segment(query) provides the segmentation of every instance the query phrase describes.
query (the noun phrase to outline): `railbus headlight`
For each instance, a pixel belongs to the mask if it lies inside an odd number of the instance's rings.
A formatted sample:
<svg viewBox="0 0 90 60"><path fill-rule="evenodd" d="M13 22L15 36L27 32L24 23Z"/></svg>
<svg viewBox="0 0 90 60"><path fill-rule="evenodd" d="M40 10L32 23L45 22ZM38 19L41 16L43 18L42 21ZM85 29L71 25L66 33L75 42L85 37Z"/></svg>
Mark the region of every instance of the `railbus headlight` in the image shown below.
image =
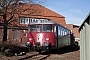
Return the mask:
<svg viewBox="0 0 90 60"><path fill-rule="evenodd" d="M47 41L51 39L50 38L46 38Z"/></svg>
<svg viewBox="0 0 90 60"><path fill-rule="evenodd" d="M26 42L25 45L29 47L31 45L30 42Z"/></svg>
<svg viewBox="0 0 90 60"><path fill-rule="evenodd" d="M33 38L29 38L29 40L33 40Z"/></svg>

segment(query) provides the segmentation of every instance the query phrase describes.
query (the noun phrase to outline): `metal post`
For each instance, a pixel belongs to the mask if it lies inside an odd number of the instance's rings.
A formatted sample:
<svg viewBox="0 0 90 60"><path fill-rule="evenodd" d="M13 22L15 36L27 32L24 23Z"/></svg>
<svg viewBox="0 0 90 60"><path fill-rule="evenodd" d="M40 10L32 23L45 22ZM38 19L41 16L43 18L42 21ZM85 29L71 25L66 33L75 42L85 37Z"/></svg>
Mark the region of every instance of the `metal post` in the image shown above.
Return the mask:
<svg viewBox="0 0 90 60"><path fill-rule="evenodd" d="M82 34L83 36L82 32L83 33L81 28L80 35L80 60L82 60Z"/></svg>

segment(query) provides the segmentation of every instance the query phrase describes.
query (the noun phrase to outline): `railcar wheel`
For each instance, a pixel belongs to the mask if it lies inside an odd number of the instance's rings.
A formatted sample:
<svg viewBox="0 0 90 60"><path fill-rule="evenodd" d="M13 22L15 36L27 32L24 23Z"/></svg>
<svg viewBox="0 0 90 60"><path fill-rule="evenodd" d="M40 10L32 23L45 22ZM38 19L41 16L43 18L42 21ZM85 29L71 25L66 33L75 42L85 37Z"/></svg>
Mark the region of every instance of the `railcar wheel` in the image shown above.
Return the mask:
<svg viewBox="0 0 90 60"><path fill-rule="evenodd" d="M41 50L39 50L39 54L41 54Z"/></svg>
<svg viewBox="0 0 90 60"><path fill-rule="evenodd" d="M28 51L28 52L33 51L34 51L34 48L30 47L27 47Z"/></svg>

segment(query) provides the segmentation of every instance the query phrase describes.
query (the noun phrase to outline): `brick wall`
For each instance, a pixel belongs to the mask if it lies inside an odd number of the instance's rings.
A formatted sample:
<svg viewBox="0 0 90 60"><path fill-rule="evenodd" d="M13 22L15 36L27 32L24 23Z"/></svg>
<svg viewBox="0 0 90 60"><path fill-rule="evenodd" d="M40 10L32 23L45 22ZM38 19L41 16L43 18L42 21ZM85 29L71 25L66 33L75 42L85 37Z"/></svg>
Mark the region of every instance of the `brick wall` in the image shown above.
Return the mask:
<svg viewBox="0 0 90 60"><path fill-rule="evenodd" d="M80 33L78 32L79 28L73 28L73 31L76 37L76 38L80 38Z"/></svg>
<svg viewBox="0 0 90 60"><path fill-rule="evenodd" d="M20 41L22 38L22 43L25 43L26 41L26 36L25 38L24 33L28 33L27 32L27 29L26 31L26 32L25 32L22 30L12 29L8 29L8 37L7 41L8 41L12 43L19 43L19 39ZM14 38L14 31L17 30L18 32L18 38ZM2 34L2 30L4 29L0 29L0 42L2 42L2 36L3 38Z"/></svg>
<svg viewBox="0 0 90 60"><path fill-rule="evenodd" d="M71 30L74 34L76 38L80 38L80 35L78 31L79 29L79 27L74 27L74 25L72 24L67 24L66 27Z"/></svg>

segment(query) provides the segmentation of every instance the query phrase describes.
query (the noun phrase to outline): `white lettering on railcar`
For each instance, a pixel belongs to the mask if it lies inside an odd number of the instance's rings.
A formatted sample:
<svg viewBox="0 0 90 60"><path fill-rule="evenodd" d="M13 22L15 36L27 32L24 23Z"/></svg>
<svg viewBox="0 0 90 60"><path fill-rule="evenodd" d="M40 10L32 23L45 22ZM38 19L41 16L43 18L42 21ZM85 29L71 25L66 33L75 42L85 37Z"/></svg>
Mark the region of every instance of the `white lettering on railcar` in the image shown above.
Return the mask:
<svg viewBox="0 0 90 60"><path fill-rule="evenodd" d="M38 42L41 42L43 38L42 34L39 34L38 37Z"/></svg>

